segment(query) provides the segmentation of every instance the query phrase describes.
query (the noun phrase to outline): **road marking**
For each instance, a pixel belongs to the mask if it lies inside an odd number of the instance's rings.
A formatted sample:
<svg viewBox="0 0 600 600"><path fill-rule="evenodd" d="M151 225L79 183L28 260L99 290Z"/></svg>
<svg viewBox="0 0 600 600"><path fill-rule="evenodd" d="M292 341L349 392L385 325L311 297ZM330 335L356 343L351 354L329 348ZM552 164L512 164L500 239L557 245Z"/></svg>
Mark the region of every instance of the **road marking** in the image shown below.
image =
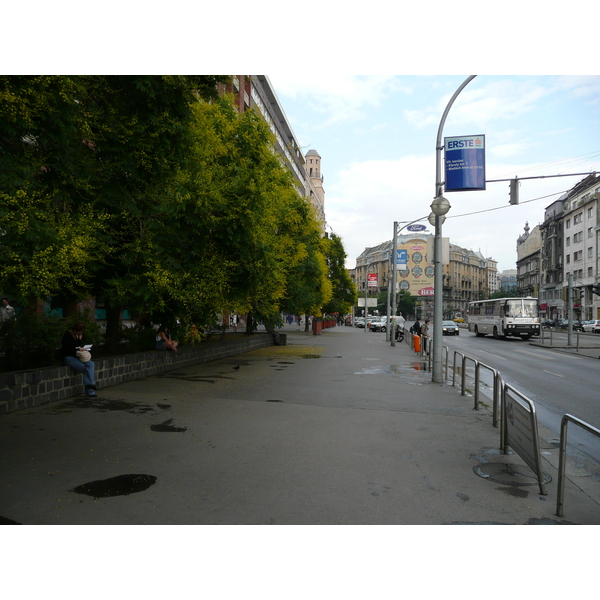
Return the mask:
<svg viewBox="0 0 600 600"><path fill-rule="evenodd" d="M564 378L564 375L561 375L550 371L544 370L544 372L554 375L559 377Z"/></svg>
<svg viewBox="0 0 600 600"><path fill-rule="evenodd" d="M516 350L516 352L533 356L537 358L542 358L545 360L556 360L556 357L553 357L549 356L539 353L530 352L522 350Z"/></svg>

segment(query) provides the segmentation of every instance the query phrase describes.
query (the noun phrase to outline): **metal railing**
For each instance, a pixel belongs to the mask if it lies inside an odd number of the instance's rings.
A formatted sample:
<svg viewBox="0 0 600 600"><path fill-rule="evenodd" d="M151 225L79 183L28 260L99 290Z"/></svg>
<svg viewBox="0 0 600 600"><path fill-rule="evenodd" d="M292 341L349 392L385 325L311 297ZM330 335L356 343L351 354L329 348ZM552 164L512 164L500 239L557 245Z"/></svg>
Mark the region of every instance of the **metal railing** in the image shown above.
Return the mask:
<svg viewBox="0 0 600 600"><path fill-rule="evenodd" d="M455 350L453 358L453 366L452 383L454 387L457 373L457 357L461 357L460 373L461 377L461 395L465 396L466 384L466 361L471 361L475 364L474 403L474 410L478 410L480 379L479 372L480 368L487 368L493 375L494 380L493 389L493 426L497 428L500 421L500 450L507 454L509 446L505 412L506 406L506 394L509 392L518 397L529 406L532 421L535 464L528 464L537 475L541 494L546 495L545 487L541 470L541 457L539 449L539 438L535 406L531 400L513 387L505 383L500 372L469 356ZM577 425L596 436L600 438L600 430L570 414L565 414L562 419L561 424L558 478L558 490L556 514L560 517L564 517L564 483L566 476L567 425L569 421Z"/></svg>
<svg viewBox="0 0 600 600"><path fill-rule="evenodd" d="M557 516L564 517L564 485L566 465L567 428L569 421L581 427L596 436L600 438L600 430L577 418L569 414L565 414L561 421L560 445L559 450L559 460L557 506Z"/></svg>

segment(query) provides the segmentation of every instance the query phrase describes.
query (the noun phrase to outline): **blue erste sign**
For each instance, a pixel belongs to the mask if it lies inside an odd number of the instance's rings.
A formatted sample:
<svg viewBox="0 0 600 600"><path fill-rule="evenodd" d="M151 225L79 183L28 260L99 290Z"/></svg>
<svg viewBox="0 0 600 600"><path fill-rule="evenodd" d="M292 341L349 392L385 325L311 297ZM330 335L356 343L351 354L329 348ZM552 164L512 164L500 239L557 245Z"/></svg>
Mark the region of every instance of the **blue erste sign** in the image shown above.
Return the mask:
<svg viewBox="0 0 600 600"><path fill-rule="evenodd" d="M453 137L444 138L445 156L445 191L460 191L485 190L485 135L475 135L471 136Z"/></svg>

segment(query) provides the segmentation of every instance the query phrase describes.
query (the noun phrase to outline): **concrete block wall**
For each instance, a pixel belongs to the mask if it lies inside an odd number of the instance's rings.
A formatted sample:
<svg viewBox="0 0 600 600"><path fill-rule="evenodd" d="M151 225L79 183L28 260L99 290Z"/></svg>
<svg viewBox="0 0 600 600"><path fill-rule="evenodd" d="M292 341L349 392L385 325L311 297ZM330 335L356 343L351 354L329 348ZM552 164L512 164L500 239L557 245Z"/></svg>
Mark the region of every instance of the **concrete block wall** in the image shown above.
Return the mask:
<svg viewBox="0 0 600 600"><path fill-rule="evenodd" d="M109 358L94 360L97 390L129 381L196 364L220 359L260 348L275 345L275 335L268 333L258 333L251 336L212 341L192 347L181 347L178 352L154 351L117 356ZM37 369L4 373L0 373L0 414L62 400L84 392L83 375L75 373L69 366L55 366Z"/></svg>

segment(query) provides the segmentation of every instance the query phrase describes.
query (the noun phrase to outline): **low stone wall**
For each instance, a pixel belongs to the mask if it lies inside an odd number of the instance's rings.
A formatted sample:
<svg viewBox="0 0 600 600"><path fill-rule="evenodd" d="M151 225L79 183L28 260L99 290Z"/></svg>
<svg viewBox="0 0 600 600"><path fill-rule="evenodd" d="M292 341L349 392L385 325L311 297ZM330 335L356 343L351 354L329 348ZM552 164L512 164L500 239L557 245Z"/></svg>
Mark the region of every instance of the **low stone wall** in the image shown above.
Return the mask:
<svg viewBox="0 0 600 600"><path fill-rule="evenodd" d="M177 353L165 351L151 351L94 360L97 390L126 382L199 363L211 361L257 349L274 345L275 335L268 333L258 333L248 337L242 336L229 339L210 341L196 346L179 348ZM0 414L62 400L84 392L83 375L75 373L70 367L61 366L4 373L0 373Z"/></svg>

